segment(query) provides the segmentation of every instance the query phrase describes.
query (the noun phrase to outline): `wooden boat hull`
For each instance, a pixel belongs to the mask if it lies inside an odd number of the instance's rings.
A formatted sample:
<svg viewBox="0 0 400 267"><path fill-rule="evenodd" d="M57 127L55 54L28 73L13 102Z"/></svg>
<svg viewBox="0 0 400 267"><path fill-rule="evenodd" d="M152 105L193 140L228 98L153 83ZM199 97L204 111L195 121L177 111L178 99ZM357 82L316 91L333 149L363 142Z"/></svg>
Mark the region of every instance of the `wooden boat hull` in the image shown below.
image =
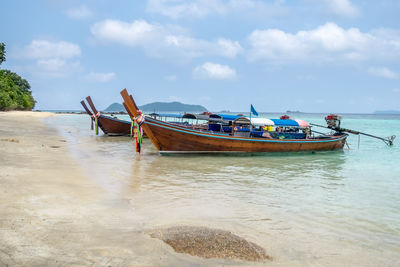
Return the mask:
<svg viewBox="0 0 400 267"><path fill-rule="evenodd" d="M326 138L316 139L286 139L282 140L278 139L256 138L237 137L226 134L201 131L193 129L189 129L165 122L160 121L146 116L142 125L143 129L154 145L161 153L188 153L217 152L221 153L232 152L248 152L252 153L277 152L321 151L343 149L348 134L344 134L336 136L326 136ZM132 118L139 115L138 107L130 94L125 89L120 92L128 111Z"/></svg>
<svg viewBox="0 0 400 267"><path fill-rule="evenodd" d="M91 118L94 120L94 117L96 113L98 117L98 125L100 129L104 132L104 134L116 136L125 135L130 135L130 132L131 122L118 119L110 116L102 115L100 114L94 105L92 100L90 96L89 95L86 99L93 112L93 114L86 105L84 101L81 101L82 106Z"/></svg>
<svg viewBox="0 0 400 267"><path fill-rule="evenodd" d="M111 117L110 116L100 115L98 118L99 126L101 125L100 129L101 128L105 134L110 135L130 135L131 122L130 124L130 122Z"/></svg>
<svg viewBox="0 0 400 267"><path fill-rule="evenodd" d="M323 139L289 139L283 140L260 138L250 138L236 137L225 134L208 133L194 130L190 130L146 117L145 124L149 130L153 133L158 144L160 152L189 152L193 153L208 152L288 152L311 151L321 151L342 149L346 141L347 135L334 136Z"/></svg>

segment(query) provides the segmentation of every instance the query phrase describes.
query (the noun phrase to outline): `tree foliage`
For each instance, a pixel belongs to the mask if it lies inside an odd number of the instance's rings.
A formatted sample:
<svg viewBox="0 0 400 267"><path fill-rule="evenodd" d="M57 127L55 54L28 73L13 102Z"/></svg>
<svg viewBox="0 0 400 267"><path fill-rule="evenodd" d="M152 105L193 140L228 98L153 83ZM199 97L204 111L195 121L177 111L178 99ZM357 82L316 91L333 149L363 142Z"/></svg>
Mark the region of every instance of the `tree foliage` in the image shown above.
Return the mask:
<svg viewBox="0 0 400 267"><path fill-rule="evenodd" d="M0 70L0 111L13 110L31 110L34 106L36 102L33 97L31 92L29 83L24 79L15 73L8 70Z"/></svg>
<svg viewBox="0 0 400 267"><path fill-rule="evenodd" d="M2 62L6 61L5 54L5 45L4 43L0 43L0 64L1 66Z"/></svg>
<svg viewBox="0 0 400 267"><path fill-rule="evenodd" d="M0 111L15 110L30 110L34 108L36 102L33 97L30 88L31 88L28 82L17 74L8 70L4 70L0 69ZM0 43L0 64L5 61L5 47L4 43Z"/></svg>

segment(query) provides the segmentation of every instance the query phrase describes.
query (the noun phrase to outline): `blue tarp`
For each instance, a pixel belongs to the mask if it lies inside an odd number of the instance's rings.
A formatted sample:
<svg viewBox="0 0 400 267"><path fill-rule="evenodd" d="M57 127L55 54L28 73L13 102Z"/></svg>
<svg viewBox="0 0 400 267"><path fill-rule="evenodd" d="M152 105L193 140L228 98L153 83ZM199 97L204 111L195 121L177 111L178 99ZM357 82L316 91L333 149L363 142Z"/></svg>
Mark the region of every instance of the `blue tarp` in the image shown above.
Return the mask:
<svg viewBox="0 0 400 267"><path fill-rule="evenodd" d="M241 116L234 115L228 114L216 114L219 115L221 117L222 117L223 120L229 121L233 121L238 118L243 117Z"/></svg>
<svg viewBox="0 0 400 267"><path fill-rule="evenodd" d="M298 128L299 124L294 120L290 120L274 119L270 119L274 122L275 126L297 126Z"/></svg>

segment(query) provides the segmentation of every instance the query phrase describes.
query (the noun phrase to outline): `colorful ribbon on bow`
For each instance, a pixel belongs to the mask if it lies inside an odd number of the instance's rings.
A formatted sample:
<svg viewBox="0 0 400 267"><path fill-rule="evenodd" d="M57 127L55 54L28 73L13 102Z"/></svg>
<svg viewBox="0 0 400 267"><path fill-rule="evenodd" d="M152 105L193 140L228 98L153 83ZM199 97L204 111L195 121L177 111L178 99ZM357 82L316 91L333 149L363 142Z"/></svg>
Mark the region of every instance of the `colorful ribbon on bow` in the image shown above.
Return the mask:
<svg viewBox="0 0 400 267"><path fill-rule="evenodd" d="M141 150L141 146L143 133L143 129L141 126L144 122L145 119L139 110L139 116L134 119L131 124L131 137L132 135L132 131L133 129L134 133L136 152L138 152L140 155Z"/></svg>
<svg viewBox="0 0 400 267"><path fill-rule="evenodd" d="M100 115L100 114L98 111L94 116L94 113L91 117L91 130L93 130L93 121L95 122L96 134L97 135L99 134L98 125L98 118Z"/></svg>
<svg viewBox="0 0 400 267"><path fill-rule="evenodd" d="M136 121L135 124L135 136L136 152L138 152L140 155L141 150L142 136L142 128Z"/></svg>
<svg viewBox="0 0 400 267"><path fill-rule="evenodd" d="M91 130L95 129L93 127L94 116L95 117L92 113L91 118Z"/></svg>

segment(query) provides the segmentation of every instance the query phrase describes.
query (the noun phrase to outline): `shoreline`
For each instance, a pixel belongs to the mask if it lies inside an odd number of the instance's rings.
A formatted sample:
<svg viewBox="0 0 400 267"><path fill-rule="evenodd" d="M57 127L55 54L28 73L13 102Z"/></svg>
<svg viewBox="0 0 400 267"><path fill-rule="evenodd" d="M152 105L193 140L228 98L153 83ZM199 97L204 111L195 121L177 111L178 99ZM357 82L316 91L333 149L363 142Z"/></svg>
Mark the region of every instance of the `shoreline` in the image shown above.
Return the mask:
<svg viewBox="0 0 400 267"><path fill-rule="evenodd" d="M84 172L70 153L67 142L55 129L46 126L41 120L53 115L49 113L21 112L0 113L0 261L0 265L12 266L29 265L113 265L138 263L142 265L161 264L159 254L165 254L165 247L156 242L146 235L130 226L131 214L124 214L110 206L104 205L104 193ZM144 254L148 253L151 257L138 259L137 251ZM127 234L131 236L127 239Z"/></svg>
<svg viewBox="0 0 400 267"><path fill-rule="evenodd" d="M106 191L95 181L72 155L69 146L68 139L59 134L57 129L48 126L41 120L57 115L50 113L16 111L14 112L0 112L0 265L10 266L33 265L100 265L147 266L210 265L233 264L260 265L260 262L245 262L228 259L205 259L174 252L173 248L156 238L151 237L149 232L162 225L147 224L140 215L128 206L123 196L118 199L108 199ZM169 226L180 225L181 221Z"/></svg>

